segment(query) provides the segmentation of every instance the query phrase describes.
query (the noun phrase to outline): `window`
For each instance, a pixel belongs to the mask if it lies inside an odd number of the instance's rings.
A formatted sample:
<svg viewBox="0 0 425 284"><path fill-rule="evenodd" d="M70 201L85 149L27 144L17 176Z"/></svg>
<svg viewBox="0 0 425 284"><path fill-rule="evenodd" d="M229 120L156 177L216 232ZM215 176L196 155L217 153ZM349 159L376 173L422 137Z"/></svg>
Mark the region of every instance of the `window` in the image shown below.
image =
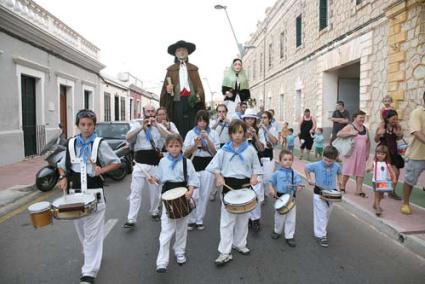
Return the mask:
<svg viewBox="0 0 425 284"><path fill-rule="evenodd" d="M133 99L130 99L129 112L129 119L131 120L133 116L132 111L133 113Z"/></svg>
<svg viewBox="0 0 425 284"><path fill-rule="evenodd" d="M84 109L90 109L90 104L91 92L88 90L84 90Z"/></svg>
<svg viewBox="0 0 425 284"><path fill-rule="evenodd" d="M272 38L270 43L269 44L269 48L268 46L269 52L268 65L269 69L272 68L273 64L273 45Z"/></svg>
<svg viewBox="0 0 425 284"><path fill-rule="evenodd" d="M121 98L120 101L121 99L121 120L125 120L125 98Z"/></svg>
<svg viewBox="0 0 425 284"><path fill-rule="evenodd" d="M300 14L296 19L296 47L297 47L301 46L302 42L302 18Z"/></svg>
<svg viewBox="0 0 425 284"><path fill-rule="evenodd" d="M364 1L362 0L356 0L356 5L358 5L362 3Z"/></svg>
<svg viewBox="0 0 425 284"><path fill-rule="evenodd" d="M114 119L115 121L119 121L119 98L120 97L116 96L114 98Z"/></svg>
<svg viewBox="0 0 425 284"><path fill-rule="evenodd" d="M105 92L104 95L104 121L111 121L111 98L110 94Z"/></svg>
<svg viewBox="0 0 425 284"><path fill-rule="evenodd" d="M328 1L326 0L319 0L319 30L321 30L327 27L328 25Z"/></svg>
<svg viewBox="0 0 425 284"><path fill-rule="evenodd" d="M280 35L280 40L279 42L280 46L279 51L280 49L280 58L283 59L284 57L284 36L285 36L284 32L281 32Z"/></svg>

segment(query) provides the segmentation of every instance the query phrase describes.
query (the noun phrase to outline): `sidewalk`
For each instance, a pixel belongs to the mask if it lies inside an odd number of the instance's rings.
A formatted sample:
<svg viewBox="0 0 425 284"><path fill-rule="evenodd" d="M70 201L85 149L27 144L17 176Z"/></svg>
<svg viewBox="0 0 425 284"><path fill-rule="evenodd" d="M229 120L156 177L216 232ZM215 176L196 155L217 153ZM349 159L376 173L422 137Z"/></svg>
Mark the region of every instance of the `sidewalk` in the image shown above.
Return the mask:
<svg viewBox="0 0 425 284"><path fill-rule="evenodd" d="M394 200L387 197L382 200L381 205L383 208L383 213L380 218L376 216L372 207L373 203L373 192L371 187L365 184L363 186L363 190L369 198L364 198L354 195L355 189L355 181L350 179L346 188L347 193L343 195L343 202L340 203L343 208L352 211L354 214L375 226L381 232L386 234L402 243L407 247L423 257L425 257L425 209L417 205L411 204L412 210L412 215L404 215L400 213L400 209L401 201ZM295 158L293 168L304 177L304 169L305 165L309 161L301 160Z"/></svg>
<svg viewBox="0 0 425 284"><path fill-rule="evenodd" d="M32 198L42 193L42 192L35 188L35 176L39 169L43 167L46 163L42 157L36 157L36 158L25 160L4 166L0 166L0 216L15 208L17 206L10 206L15 202Z"/></svg>

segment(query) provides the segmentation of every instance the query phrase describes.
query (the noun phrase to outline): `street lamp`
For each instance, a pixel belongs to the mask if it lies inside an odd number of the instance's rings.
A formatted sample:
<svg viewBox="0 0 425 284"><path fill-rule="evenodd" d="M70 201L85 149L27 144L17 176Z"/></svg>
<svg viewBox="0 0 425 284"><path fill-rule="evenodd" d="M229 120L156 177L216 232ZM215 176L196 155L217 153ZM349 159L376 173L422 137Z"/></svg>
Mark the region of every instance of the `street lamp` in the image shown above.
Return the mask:
<svg viewBox="0 0 425 284"><path fill-rule="evenodd" d="M238 49L241 57L243 57L245 54L247 49L254 48L255 48L255 46L249 45L250 46L245 46L238 42L234 29L229 16L227 12L227 6L222 5L218 4L213 7L218 10L224 10L225 13L227 18L232 32Z"/></svg>

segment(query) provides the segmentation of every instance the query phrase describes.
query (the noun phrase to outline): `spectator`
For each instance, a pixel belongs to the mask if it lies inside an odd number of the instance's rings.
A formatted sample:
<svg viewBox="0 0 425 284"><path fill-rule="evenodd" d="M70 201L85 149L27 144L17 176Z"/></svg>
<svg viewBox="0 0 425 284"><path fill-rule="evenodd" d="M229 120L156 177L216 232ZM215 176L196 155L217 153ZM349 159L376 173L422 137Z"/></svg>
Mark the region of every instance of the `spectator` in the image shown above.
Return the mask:
<svg viewBox="0 0 425 284"><path fill-rule="evenodd" d="M312 150L313 143L313 139L312 134L314 133L316 126L316 122L314 118L311 114L309 109L305 109L304 114L301 119L299 124L300 132L299 136L301 144L300 148L301 148L300 160L301 159L303 159L304 155L304 149L308 150L307 151L307 160L309 159L311 148Z"/></svg>
<svg viewBox="0 0 425 284"><path fill-rule="evenodd" d="M336 108L336 109L333 113L331 118L330 119L333 123L332 133L331 138L331 143L335 140L338 132L342 129L349 123L350 117L349 111L345 109L343 101L337 101Z"/></svg>
<svg viewBox="0 0 425 284"><path fill-rule="evenodd" d="M324 146L323 148L324 137L322 133L323 132L322 128L317 128L313 138L314 139L315 157L316 158L320 159L322 158L323 150Z"/></svg>
<svg viewBox="0 0 425 284"><path fill-rule="evenodd" d="M414 185L416 185L418 179L421 173L425 171L425 91L423 94L423 105L411 112L408 125L409 125L409 131L413 137L406 154L408 161L406 167L405 181L403 188L403 204L400 209L402 214L411 214L411 208L409 202L411 192Z"/></svg>
<svg viewBox="0 0 425 284"><path fill-rule="evenodd" d="M288 122L284 122L284 124L280 132L281 135L282 149L287 149L287 137L289 133Z"/></svg>
<svg viewBox="0 0 425 284"><path fill-rule="evenodd" d="M275 113L274 109L270 109L269 111L272 115L272 119L271 124L275 129L278 134L278 137L280 137L281 133L282 126L280 124L275 118Z"/></svg>
<svg viewBox="0 0 425 284"><path fill-rule="evenodd" d="M397 148L397 140L402 139L403 135L403 131L398 121L398 115L396 111L391 109L387 113L385 120L380 125L376 131L375 138L375 142L388 147L389 151L389 156L393 172L394 172L397 180L399 179L400 169L404 167L404 161ZM388 196L396 200L402 200L396 193L396 189L397 181L393 185L393 191Z"/></svg>
<svg viewBox="0 0 425 284"><path fill-rule="evenodd" d="M258 109L260 109L258 113L257 114L258 120L262 119L261 118L262 113L266 110L265 109L263 105Z"/></svg>
<svg viewBox="0 0 425 284"><path fill-rule="evenodd" d="M296 135L295 137L293 128L289 128L288 130L287 143L287 150L291 152L292 154L293 152L294 146Z"/></svg>
<svg viewBox="0 0 425 284"><path fill-rule="evenodd" d="M384 120L387 115L389 110L394 110L391 105L393 101L392 100L391 96L387 95L386 97L385 95L382 101L382 102L384 105L385 106L380 109L380 113L381 121L385 121Z"/></svg>
<svg viewBox="0 0 425 284"><path fill-rule="evenodd" d="M356 178L356 191L355 195L366 198L366 196L362 189L367 160L368 160L370 149L370 142L368 130L364 125L366 113L360 110L353 115L353 122L342 129L336 136L342 138L353 137L354 143L352 154L344 160L342 173L343 175L343 192L345 190L348 179L352 176Z"/></svg>

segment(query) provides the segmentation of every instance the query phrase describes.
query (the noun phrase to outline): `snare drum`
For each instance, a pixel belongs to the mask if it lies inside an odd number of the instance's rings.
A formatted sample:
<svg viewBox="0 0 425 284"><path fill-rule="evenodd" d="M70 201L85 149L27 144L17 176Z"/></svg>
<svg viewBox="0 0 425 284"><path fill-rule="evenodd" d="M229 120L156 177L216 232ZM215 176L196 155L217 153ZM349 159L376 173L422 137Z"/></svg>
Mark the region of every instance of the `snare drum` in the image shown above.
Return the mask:
<svg viewBox="0 0 425 284"><path fill-rule="evenodd" d="M31 221L34 227L35 228L39 228L47 225L52 224L52 218L51 207L50 202L45 201L41 202L35 203L28 207L28 209L30 213Z"/></svg>
<svg viewBox="0 0 425 284"><path fill-rule="evenodd" d="M320 196L321 199L326 201L337 202L341 202L342 200L342 194L340 191L334 190L322 190Z"/></svg>
<svg viewBox="0 0 425 284"><path fill-rule="evenodd" d="M223 201L226 210L230 213L237 214L241 214L249 212L255 209L257 203L256 194L254 190L246 188L235 190L228 191L224 196Z"/></svg>
<svg viewBox="0 0 425 284"><path fill-rule="evenodd" d="M274 204L275 209L278 213L283 215L288 213L295 205L295 198L290 194L285 194L281 196L275 201L275 206Z"/></svg>
<svg viewBox="0 0 425 284"><path fill-rule="evenodd" d="M375 184L375 190L379 192L392 192L393 190L393 185L392 181L376 181Z"/></svg>
<svg viewBox="0 0 425 284"><path fill-rule="evenodd" d="M97 201L94 195L89 193L76 193L74 194L66 195L56 199L53 201L52 208L53 217L57 219L70 220L74 219L78 219L89 215L93 213L97 210Z"/></svg>
<svg viewBox="0 0 425 284"><path fill-rule="evenodd" d="M190 214L194 206L192 206L190 201L186 199L185 195L188 189L184 187L179 187L177 188L171 189L163 193L161 197L163 201L169 217L171 219L177 219L182 218Z"/></svg>

